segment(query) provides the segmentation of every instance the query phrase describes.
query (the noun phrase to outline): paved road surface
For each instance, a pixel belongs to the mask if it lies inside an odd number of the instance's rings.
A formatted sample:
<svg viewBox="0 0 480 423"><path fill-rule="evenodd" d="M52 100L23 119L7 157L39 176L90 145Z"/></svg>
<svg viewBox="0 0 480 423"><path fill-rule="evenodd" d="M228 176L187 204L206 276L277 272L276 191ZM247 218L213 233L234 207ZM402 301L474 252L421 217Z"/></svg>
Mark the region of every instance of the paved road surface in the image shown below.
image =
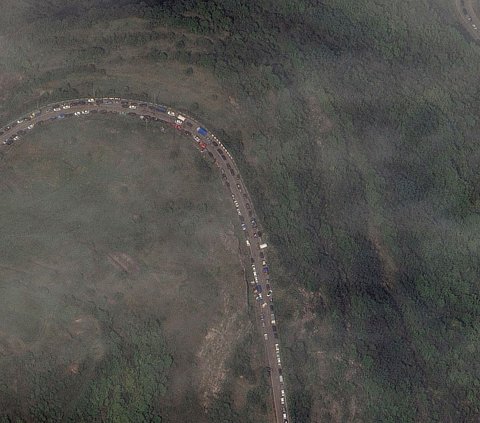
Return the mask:
<svg viewBox="0 0 480 423"><path fill-rule="evenodd" d="M255 312L264 342L268 367L270 372L275 419L275 423L285 423L289 421L285 393L278 339L277 321L274 312L271 284L265 248L261 248L263 231L260 224L256 219L253 203L233 158L220 141L199 123L187 115L161 105L118 98L103 98L101 99L76 99L46 106L0 129L0 146L6 148L20 142L22 137L35 126L62 119L82 118L91 113L110 114L108 113L125 114L148 121L160 121L171 125L195 141L200 151L208 155L219 169L224 183L230 191L233 203L239 216L239 223L245 236L245 242L249 250L252 269L252 281L251 288L256 298Z"/></svg>
<svg viewBox="0 0 480 423"><path fill-rule="evenodd" d="M473 4L473 0L454 0L457 14L462 24L469 34L476 40L480 40L480 19L476 14L474 10Z"/></svg>

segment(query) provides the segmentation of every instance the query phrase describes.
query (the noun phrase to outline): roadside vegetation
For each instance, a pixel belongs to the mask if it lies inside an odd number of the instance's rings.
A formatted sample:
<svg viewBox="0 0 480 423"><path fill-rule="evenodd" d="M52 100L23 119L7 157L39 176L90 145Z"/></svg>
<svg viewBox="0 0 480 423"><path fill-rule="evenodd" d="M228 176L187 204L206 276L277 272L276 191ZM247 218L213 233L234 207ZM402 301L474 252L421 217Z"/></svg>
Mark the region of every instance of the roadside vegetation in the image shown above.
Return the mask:
<svg viewBox="0 0 480 423"><path fill-rule="evenodd" d="M34 107L35 103L84 95L118 95L162 101L193 112L223 140L237 159L268 233L276 302L290 411L294 422L323 421L411 422L420 421L475 422L480 418L480 369L476 358L479 346L478 241L480 194L478 187L478 141L480 103L477 86L480 51L454 19L454 2L346 0L244 1L174 1L108 2L108 18L89 1L69 10L52 1L47 5L14 6L3 18L3 30L10 43L3 43L0 61L4 91L1 110L6 120ZM216 400L212 419L231 421L240 418L229 405L235 403L226 387ZM243 365L232 363L232 375L254 378L241 349L232 356ZM14 30L14 24L29 23L20 37Z"/></svg>

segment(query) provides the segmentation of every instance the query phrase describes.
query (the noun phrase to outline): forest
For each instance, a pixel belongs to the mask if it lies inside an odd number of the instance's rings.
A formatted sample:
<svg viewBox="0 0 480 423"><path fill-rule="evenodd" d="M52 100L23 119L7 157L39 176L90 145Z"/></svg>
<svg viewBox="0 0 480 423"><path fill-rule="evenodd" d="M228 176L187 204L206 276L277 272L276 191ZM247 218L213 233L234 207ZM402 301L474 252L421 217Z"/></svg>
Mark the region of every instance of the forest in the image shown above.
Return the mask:
<svg viewBox="0 0 480 423"><path fill-rule="evenodd" d="M480 51L455 20L452 2L420 0L393 1L357 0L233 1L155 0L139 2L126 1L109 5L109 20L137 17L147 24L148 30L105 32L86 48L77 34L59 35L59 28L75 21L76 27L90 28L106 18L87 2L77 15L58 17L30 12L49 49L75 45L65 56L66 67L46 71L32 78L31 86L81 71L99 79L108 72L103 61L121 45L139 49L137 60L158 65L180 63L189 75L207 71L235 97L248 121L236 126L211 123L238 162L273 247L272 277L275 281L290 408L293 421L450 422L474 422L480 420L479 369L478 361L480 304L478 295L480 202L477 147L480 104L477 87ZM212 421L234 421L239 418L232 409L228 391L216 402ZM253 377L247 361L243 367L232 366L237 374ZM54 91L51 98L65 98L69 92ZM98 83L98 93L110 92ZM52 25L58 28L53 36L48 28ZM198 114L204 105L196 103Z"/></svg>

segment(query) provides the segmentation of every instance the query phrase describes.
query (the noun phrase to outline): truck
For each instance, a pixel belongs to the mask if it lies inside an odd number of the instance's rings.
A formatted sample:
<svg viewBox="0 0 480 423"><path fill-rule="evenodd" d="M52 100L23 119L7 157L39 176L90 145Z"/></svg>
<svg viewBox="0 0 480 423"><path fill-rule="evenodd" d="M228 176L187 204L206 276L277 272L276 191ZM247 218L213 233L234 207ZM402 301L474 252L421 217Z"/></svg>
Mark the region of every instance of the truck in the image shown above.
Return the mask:
<svg viewBox="0 0 480 423"><path fill-rule="evenodd" d="M268 246L267 243L263 243L259 245L260 250L261 249L264 249Z"/></svg>
<svg viewBox="0 0 480 423"><path fill-rule="evenodd" d="M205 128L199 127L197 129L197 133L202 136L206 136L208 133L208 132Z"/></svg>

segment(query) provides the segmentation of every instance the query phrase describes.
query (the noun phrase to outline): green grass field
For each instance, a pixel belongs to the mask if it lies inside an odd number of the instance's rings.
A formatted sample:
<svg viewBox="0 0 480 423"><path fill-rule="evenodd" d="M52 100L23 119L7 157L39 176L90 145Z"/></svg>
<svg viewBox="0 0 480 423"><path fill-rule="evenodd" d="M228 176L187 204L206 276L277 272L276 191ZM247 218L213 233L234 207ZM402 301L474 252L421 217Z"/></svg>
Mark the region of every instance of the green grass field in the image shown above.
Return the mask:
<svg viewBox="0 0 480 423"><path fill-rule="evenodd" d="M96 115L85 120L75 118L38 127L27 137L4 154L1 163L2 182L1 186L2 206L0 213L2 256L0 320L0 401L2 414L40 421L169 421L208 420L209 413L215 412L214 395L228 381L234 385L242 374L233 375L226 367L236 346L252 328L246 313L245 284L239 258L240 251L234 228L236 217L227 192L215 170L196 150L191 141L153 124L146 128L142 122L129 118ZM259 383L255 375L236 395L240 398ZM232 410L243 415L261 415L261 411L232 406Z"/></svg>

